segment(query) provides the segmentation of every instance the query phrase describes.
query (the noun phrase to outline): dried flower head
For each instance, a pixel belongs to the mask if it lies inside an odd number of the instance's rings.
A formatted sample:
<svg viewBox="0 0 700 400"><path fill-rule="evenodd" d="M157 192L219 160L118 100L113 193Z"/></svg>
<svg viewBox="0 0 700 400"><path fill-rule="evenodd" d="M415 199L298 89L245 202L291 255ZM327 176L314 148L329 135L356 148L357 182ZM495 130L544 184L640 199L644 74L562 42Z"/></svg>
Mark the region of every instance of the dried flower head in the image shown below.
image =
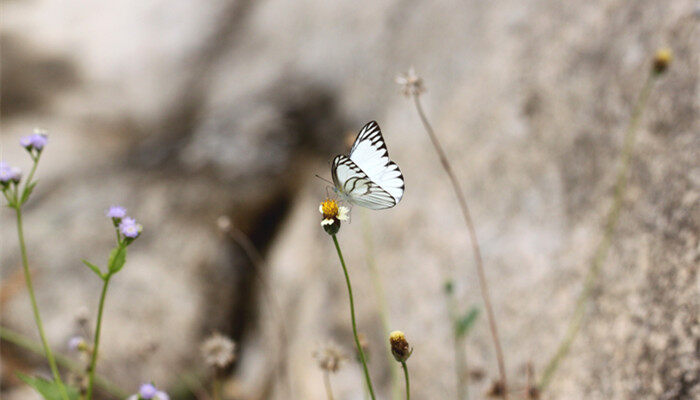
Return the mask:
<svg viewBox="0 0 700 400"><path fill-rule="evenodd" d="M673 55L671 49L667 48L660 48L655 54L653 62L653 72L658 75L664 73L668 68L673 59Z"/></svg>
<svg viewBox="0 0 700 400"><path fill-rule="evenodd" d="M322 215L321 225L327 233L332 235L337 233L340 227L342 221L347 221L349 216L349 209L343 206L339 206L337 201L333 199L327 199L321 203L319 207L319 211Z"/></svg>
<svg viewBox="0 0 700 400"><path fill-rule="evenodd" d="M392 354L397 361L401 362L405 362L411 355L413 350L407 341L404 333L400 331L392 331L389 338L391 349Z"/></svg>
<svg viewBox="0 0 700 400"><path fill-rule="evenodd" d="M232 224L231 220L228 216L224 215L220 215L222 216L219 216L216 222L217 222L217 226L220 231L226 233L230 231L232 226Z"/></svg>
<svg viewBox="0 0 700 400"><path fill-rule="evenodd" d="M396 83L402 86L402 92L406 97L417 96L425 92L426 90L423 84L423 80L417 75L415 70L413 66L411 66L406 74L399 74L395 79Z"/></svg>
<svg viewBox="0 0 700 400"><path fill-rule="evenodd" d="M503 396L505 392L505 388L503 384L500 380L495 380L490 387L487 393L487 397L498 398L503 397Z"/></svg>
<svg viewBox="0 0 700 400"><path fill-rule="evenodd" d="M228 367L235 359L235 343L227 337L217 332L208 337L202 344L200 350L205 361L208 366L222 369Z"/></svg>
<svg viewBox="0 0 700 400"><path fill-rule="evenodd" d="M340 368L343 362L345 362L348 358L342 348L332 342L329 342L320 349L315 351L313 355L317 361L320 368L325 371L333 373L337 372Z"/></svg>

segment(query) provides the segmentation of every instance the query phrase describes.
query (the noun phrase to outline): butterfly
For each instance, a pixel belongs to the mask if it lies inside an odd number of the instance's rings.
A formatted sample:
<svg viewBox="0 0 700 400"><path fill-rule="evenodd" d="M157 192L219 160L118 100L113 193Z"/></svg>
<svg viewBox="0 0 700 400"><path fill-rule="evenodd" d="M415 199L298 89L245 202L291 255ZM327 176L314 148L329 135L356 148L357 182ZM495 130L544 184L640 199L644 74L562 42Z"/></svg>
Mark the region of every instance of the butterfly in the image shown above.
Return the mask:
<svg viewBox="0 0 700 400"><path fill-rule="evenodd" d="M335 191L341 198L349 203L376 210L390 208L398 204L404 193L405 184L403 176L397 164L389 159L388 151L379 127L376 121L371 121L362 128L357 137L348 156L344 155L337 155L332 162L331 173Z"/></svg>

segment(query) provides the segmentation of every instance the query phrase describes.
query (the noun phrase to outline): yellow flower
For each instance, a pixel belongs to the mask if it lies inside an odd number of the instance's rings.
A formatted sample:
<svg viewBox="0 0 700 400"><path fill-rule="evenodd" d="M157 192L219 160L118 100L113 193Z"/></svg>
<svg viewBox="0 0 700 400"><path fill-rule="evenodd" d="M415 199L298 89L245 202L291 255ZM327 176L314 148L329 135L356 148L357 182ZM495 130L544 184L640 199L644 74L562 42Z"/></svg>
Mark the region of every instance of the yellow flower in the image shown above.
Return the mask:
<svg viewBox="0 0 700 400"><path fill-rule="evenodd" d="M321 203L319 207L319 211L322 215L321 226L331 235L337 233L340 227L340 221L347 221L349 216L349 209L343 206L339 206L336 200L331 199L327 199Z"/></svg>

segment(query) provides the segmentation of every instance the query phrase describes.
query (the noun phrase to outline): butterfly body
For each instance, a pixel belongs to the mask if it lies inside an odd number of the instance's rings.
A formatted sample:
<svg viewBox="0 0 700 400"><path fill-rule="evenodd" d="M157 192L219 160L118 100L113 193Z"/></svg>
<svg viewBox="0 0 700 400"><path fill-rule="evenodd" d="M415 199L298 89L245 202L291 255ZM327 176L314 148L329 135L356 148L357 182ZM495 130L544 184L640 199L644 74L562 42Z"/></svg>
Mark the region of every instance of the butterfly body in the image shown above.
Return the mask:
<svg viewBox="0 0 700 400"><path fill-rule="evenodd" d="M393 207L400 201L403 195L405 186L403 177L398 165L389 159L388 151L379 127L375 121L371 121L362 128L358 135L348 156L342 155L337 155L332 162L332 176L335 192L346 202L371 209L384 209Z"/></svg>

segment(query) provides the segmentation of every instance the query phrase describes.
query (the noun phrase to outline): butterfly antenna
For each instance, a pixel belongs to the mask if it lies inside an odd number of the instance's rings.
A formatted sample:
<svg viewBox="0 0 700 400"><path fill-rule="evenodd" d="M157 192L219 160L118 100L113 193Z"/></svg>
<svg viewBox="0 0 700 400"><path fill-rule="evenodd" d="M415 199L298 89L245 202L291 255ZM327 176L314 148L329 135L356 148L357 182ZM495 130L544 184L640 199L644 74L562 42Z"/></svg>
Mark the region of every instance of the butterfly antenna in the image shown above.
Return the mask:
<svg viewBox="0 0 700 400"><path fill-rule="evenodd" d="M316 174L315 176L323 181L332 185L333 185L333 182L330 181Z"/></svg>

